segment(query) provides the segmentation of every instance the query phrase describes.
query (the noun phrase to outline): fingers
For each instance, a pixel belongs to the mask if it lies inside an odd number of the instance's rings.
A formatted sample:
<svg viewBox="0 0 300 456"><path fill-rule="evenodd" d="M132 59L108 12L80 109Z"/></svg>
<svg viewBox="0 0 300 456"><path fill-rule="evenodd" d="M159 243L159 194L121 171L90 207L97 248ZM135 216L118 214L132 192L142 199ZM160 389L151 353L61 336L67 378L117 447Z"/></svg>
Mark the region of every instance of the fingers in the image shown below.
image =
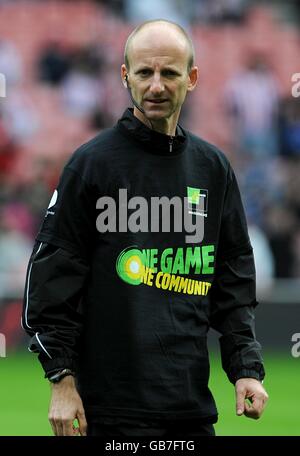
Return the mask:
<svg viewBox="0 0 300 456"><path fill-rule="evenodd" d="M67 418L50 416L49 419L51 426L55 436L70 436L74 435L73 428L73 419L71 418Z"/></svg>
<svg viewBox="0 0 300 456"><path fill-rule="evenodd" d="M72 436L74 435L73 424L73 419L64 419L66 420L62 420L63 434L63 436Z"/></svg>
<svg viewBox="0 0 300 456"><path fill-rule="evenodd" d="M53 432L55 436L62 436L62 426L59 420L56 419L52 416L50 414L48 418L52 428Z"/></svg>
<svg viewBox="0 0 300 456"><path fill-rule="evenodd" d="M60 420L56 420L55 422L57 433L56 435L58 436L62 436L64 435L63 432L63 428L62 421Z"/></svg>
<svg viewBox="0 0 300 456"><path fill-rule="evenodd" d="M50 418L50 417L48 418L52 429L53 433L55 436L58 435L56 426L55 422L53 422Z"/></svg>
<svg viewBox="0 0 300 456"><path fill-rule="evenodd" d="M57 384L52 385L52 395L49 410L49 418L53 431L56 436L63 436L86 435L87 425L82 401L76 389L73 377L69 376L63 379ZM79 425L77 426L73 425L73 422L77 419Z"/></svg>
<svg viewBox="0 0 300 456"><path fill-rule="evenodd" d="M251 402L251 404L245 403L245 416L246 416L253 419L259 419L261 416L264 410L268 397L267 393L265 391L265 394L262 394L253 398Z"/></svg>
<svg viewBox="0 0 300 456"><path fill-rule="evenodd" d="M244 414L249 418L255 419L259 419L263 411L263 406L262 402L257 399L254 399L252 403L245 403L245 410Z"/></svg>
<svg viewBox="0 0 300 456"><path fill-rule="evenodd" d="M48 419L51 425L53 432L55 436L61 436L62 434L62 426L60 425L60 421L55 418L55 414L51 408L51 406L49 411L48 418Z"/></svg>
<svg viewBox="0 0 300 456"><path fill-rule="evenodd" d="M75 420L73 423L73 435L75 436L79 436L80 434L80 430L78 424L78 420Z"/></svg>
<svg viewBox="0 0 300 456"><path fill-rule="evenodd" d="M87 423L84 411L83 409L79 411L77 415L79 426L79 431L81 436L86 436L87 434Z"/></svg>
<svg viewBox="0 0 300 456"><path fill-rule="evenodd" d="M74 417L59 417L52 415L49 416L49 419L54 435L59 436L72 436L76 435L87 436L87 423L84 411L82 408L77 414L78 426L74 423Z"/></svg>
<svg viewBox="0 0 300 456"><path fill-rule="evenodd" d="M240 416L243 414L248 417L254 419L258 419L262 414L264 410L266 403L268 399L268 395L262 385L258 380L249 378L250 379L245 378L237 381L236 384L236 405L237 415ZM249 402L245 400L248 398Z"/></svg>
<svg viewBox="0 0 300 456"><path fill-rule="evenodd" d="M245 395L246 391L242 388L236 387L236 414L239 416L243 415L245 408Z"/></svg>

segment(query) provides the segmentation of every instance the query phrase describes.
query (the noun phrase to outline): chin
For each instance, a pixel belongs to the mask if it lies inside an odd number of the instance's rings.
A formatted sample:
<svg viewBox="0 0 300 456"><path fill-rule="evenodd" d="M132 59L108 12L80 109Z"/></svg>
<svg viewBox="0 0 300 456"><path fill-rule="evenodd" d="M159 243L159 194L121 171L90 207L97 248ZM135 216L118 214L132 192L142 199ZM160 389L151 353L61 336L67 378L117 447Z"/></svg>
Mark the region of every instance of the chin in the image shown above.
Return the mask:
<svg viewBox="0 0 300 456"><path fill-rule="evenodd" d="M156 120L161 120L169 118L169 112L168 112L161 110L154 111L152 110L145 110L146 117L151 120L155 121Z"/></svg>

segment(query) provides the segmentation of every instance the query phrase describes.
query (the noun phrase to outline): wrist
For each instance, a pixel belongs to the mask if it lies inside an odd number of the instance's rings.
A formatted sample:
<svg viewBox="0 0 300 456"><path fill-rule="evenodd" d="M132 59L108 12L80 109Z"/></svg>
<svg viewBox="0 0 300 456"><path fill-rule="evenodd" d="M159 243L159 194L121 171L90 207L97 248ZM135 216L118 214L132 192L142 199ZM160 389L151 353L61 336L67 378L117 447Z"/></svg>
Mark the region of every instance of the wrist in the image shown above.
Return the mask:
<svg viewBox="0 0 300 456"><path fill-rule="evenodd" d="M50 382L54 384L60 383L62 380L69 378L67 379L74 381L75 372L68 368L64 368L59 370L54 373L51 374L47 377Z"/></svg>
<svg viewBox="0 0 300 456"><path fill-rule="evenodd" d="M74 377L70 375L65 377L60 381L56 383L49 382L52 392L58 391L56 392L62 391L66 392L68 390L76 390L77 392L77 388L75 382Z"/></svg>

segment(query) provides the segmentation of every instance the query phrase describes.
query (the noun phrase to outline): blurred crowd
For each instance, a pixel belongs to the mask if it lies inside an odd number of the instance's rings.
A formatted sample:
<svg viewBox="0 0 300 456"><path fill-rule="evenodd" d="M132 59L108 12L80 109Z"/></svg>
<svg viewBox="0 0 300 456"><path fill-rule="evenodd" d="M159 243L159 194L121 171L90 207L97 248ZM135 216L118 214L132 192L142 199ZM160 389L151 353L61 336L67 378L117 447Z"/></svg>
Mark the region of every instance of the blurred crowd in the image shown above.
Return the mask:
<svg viewBox="0 0 300 456"><path fill-rule="evenodd" d="M0 1L0 73L5 75L5 97L0 97L0 301L19 299L23 294L25 273L33 242L64 163L76 147L115 122L130 102L120 80L123 47L127 35L137 22L159 17L176 21L188 29L194 39L200 75L199 88L189 97L180 122L190 130L220 147L230 159L238 177L249 224L249 232L254 248L259 288L263 290L270 287L274 278L298 278L300 271L300 99L292 97L292 74L300 71L299 60L300 34L296 26L288 21L288 11L258 7L245 0L173 1L104 0L95 2Z"/></svg>

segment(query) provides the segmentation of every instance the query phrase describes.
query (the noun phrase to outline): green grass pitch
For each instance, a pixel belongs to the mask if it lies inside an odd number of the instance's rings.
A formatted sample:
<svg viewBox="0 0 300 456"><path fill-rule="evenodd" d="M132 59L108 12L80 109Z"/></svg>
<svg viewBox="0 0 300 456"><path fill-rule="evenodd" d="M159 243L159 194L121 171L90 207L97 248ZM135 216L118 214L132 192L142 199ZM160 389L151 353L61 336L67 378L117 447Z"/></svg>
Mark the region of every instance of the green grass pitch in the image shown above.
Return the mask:
<svg viewBox="0 0 300 456"><path fill-rule="evenodd" d="M235 400L234 389L227 379L221 368L218 354L211 356L211 379L210 386L215 397L219 411L219 421L216 426L217 435L251 436L258 435L283 435L300 435L300 400L299 396L300 390L300 359L292 357L290 353L265 353L264 357L267 374L265 385L270 397L268 405L262 418L257 421L235 416ZM0 358L0 436L48 436L53 434L47 418L50 389L47 381L43 377L43 372L34 354L23 353L8 353L6 358Z"/></svg>

